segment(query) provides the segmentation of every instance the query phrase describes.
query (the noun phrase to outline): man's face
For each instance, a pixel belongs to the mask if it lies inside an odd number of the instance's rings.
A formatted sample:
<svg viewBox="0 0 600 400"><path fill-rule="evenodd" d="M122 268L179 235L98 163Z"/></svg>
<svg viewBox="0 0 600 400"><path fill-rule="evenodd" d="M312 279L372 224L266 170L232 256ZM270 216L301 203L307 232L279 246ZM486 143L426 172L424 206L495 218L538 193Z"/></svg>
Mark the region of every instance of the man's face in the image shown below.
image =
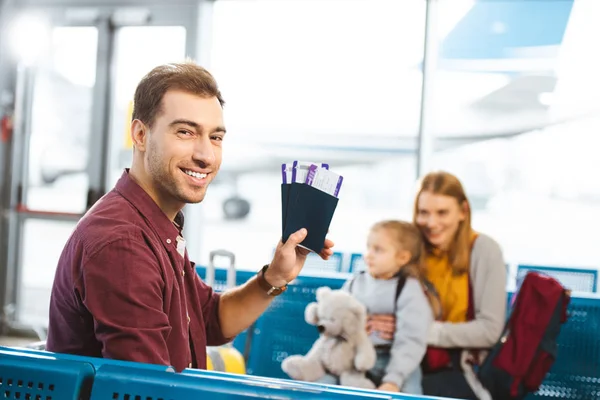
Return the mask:
<svg viewBox="0 0 600 400"><path fill-rule="evenodd" d="M216 97L205 98L179 91L169 91L164 96L162 102L162 112L155 119L154 123L147 136L147 143L144 158L145 167L160 195L164 200L184 203L197 203L203 200L209 183L214 179L220 167L222 158L222 143L225 132L222 108Z"/></svg>

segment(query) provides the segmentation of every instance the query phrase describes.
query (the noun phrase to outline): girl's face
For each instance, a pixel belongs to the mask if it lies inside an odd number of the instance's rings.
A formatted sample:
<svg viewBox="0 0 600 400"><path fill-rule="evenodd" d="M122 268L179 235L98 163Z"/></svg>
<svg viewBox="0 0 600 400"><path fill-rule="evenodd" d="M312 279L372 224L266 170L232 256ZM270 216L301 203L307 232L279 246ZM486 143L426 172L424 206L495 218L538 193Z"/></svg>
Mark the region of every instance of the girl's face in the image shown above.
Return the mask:
<svg viewBox="0 0 600 400"><path fill-rule="evenodd" d="M416 224L420 229L429 243L433 246L443 250L447 250L452 242L458 230L460 223L465 220L466 216L465 207L460 205L457 200L453 197L445 195L431 193L426 191L421 193L418 199L417 207Z"/></svg>
<svg viewBox="0 0 600 400"><path fill-rule="evenodd" d="M410 252L400 249L400 244L393 234L386 229L375 229L370 232L367 242L367 250L365 256L365 261L368 267L368 271L371 276L377 279L391 279L410 259Z"/></svg>

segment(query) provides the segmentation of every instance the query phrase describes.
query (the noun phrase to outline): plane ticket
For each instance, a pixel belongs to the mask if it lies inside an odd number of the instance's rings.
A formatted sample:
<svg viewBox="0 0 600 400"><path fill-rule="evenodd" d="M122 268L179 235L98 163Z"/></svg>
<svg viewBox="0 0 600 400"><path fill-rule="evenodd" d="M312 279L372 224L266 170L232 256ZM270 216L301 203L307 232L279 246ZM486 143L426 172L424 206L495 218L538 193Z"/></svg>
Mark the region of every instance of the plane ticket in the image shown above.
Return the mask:
<svg viewBox="0 0 600 400"><path fill-rule="evenodd" d="M300 183L305 183L309 167L316 164L312 162L306 162L294 160L292 164L282 164L282 180L284 184L287 184L295 182ZM329 169L329 165L325 163L321 163L320 166L325 169Z"/></svg>
<svg viewBox="0 0 600 400"><path fill-rule="evenodd" d="M339 192L344 178L340 175L314 164L312 164L309 168L306 178L305 183L322 191L336 197L339 197Z"/></svg>

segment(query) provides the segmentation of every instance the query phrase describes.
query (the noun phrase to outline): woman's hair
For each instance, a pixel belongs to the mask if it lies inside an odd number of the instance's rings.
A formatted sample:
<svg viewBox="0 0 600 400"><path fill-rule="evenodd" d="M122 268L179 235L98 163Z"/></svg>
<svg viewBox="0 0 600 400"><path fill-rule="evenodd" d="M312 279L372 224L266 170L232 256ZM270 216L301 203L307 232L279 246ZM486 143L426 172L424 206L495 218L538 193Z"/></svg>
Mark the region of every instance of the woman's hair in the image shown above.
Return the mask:
<svg viewBox="0 0 600 400"><path fill-rule="evenodd" d="M402 221L392 220L387 220L376 223L371 229L372 231L384 229L392 235L397 245L397 250L407 250L412 255L409 261L402 269L403 273L409 276L422 280L424 276L423 264L424 245L421 233L417 227L411 223Z"/></svg>
<svg viewBox="0 0 600 400"><path fill-rule="evenodd" d="M458 178L447 172L440 171L430 173L423 177L421 181L417 196L415 197L413 220L416 223L418 212L418 204L421 193L426 192L453 197L457 202L459 207L465 208L465 219L459 223L458 229L448 249L448 256L452 269L455 274L461 274L468 271L471 246L472 233L471 220L471 208L462 185ZM424 237L425 243L425 252L432 252L432 246Z"/></svg>
<svg viewBox="0 0 600 400"><path fill-rule="evenodd" d="M408 263L402 267L402 273L416 279L421 283L436 319L441 315L441 304L435 290L432 290L431 285L427 285L425 281L425 267L424 257L425 253L424 242L421 231L414 224L407 222L395 220L387 220L376 223L371 229L372 231L377 230L384 229L393 236L397 244L397 250L405 250L411 253L411 257Z"/></svg>

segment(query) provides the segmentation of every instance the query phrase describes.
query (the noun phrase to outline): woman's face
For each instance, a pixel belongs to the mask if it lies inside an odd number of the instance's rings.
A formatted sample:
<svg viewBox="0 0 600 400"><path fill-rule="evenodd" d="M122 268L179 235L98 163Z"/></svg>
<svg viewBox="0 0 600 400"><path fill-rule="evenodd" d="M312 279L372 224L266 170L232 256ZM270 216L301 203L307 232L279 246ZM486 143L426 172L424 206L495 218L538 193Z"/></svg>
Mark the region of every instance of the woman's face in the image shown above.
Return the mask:
<svg viewBox="0 0 600 400"><path fill-rule="evenodd" d="M460 205L454 197L429 192L425 191L420 194L418 199L417 206L416 224L420 228L428 242L433 246L443 250L447 250L455 235L459 228L460 222L464 221L466 216L465 205Z"/></svg>

